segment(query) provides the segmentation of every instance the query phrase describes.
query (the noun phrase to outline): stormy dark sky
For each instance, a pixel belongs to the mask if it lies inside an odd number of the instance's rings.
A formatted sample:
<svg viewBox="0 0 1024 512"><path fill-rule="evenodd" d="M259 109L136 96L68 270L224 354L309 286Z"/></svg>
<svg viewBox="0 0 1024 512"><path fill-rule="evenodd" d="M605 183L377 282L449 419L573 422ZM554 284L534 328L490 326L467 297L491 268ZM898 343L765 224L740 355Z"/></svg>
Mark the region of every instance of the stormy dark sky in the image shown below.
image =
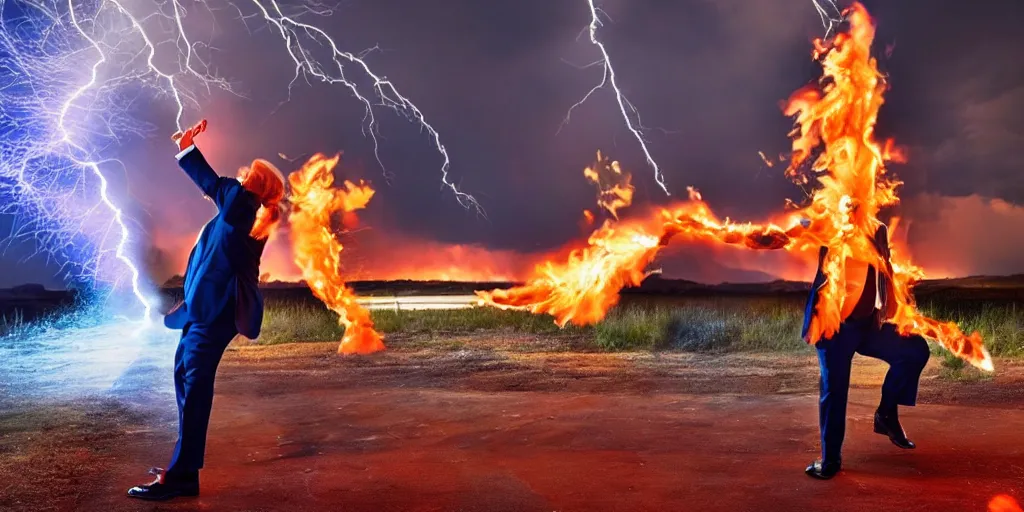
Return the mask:
<svg viewBox="0 0 1024 512"><path fill-rule="evenodd" d="M451 177L486 208L486 220L464 210L439 184L441 159L426 134L400 116L379 108L382 160L394 178L387 184L361 129L362 106L338 85L297 83L287 103L287 85L295 72L276 33L251 18L246 32L229 9L218 13L215 21L192 19L217 51L211 59L220 74L234 81L243 98L215 92L189 120L208 117L211 131L199 143L216 167L226 175L255 157L269 157L287 171L293 166L274 156L345 152L338 177L369 179L379 191L361 217L364 225L393 239L477 245L490 250L523 253L549 250L581 236L580 211L593 205L594 193L581 174L600 149L633 173L639 203L667 203L632 136L625 129L610 90L598 91L559 132L566 111L601 79L601 67L580 68L599 57L583 32L590 20L586 0L522 0L514 3L467 0L347 0L322 24L343 48L357 50L380 45L366 60L413 100L440 133L452 159ZM903 215L912 221L909 236L916 260L947 275L1024 273L1024 122L1024 72L1019 53L1024 49L1024 5L1018 0L939 2L924 0L866 0L865 4L878 23L875 51L892 84L877 132L908 147L910 162L893 169L905 181ZM810 60L810 40L824 31L810 0L606 0L600 3L610 18L601 32L625 93L642 114L652 154L662 166L668 186L679 198L693 184L719 213L740 219L760 219L799 193L780 173L763 165L757 151L772 155L787 151L791 121L780 114L779 101L816 77L819 68ZM169 104L155 102L138 113L159 127L150 141L133 141L117 151L128 164L127 186L134 201L133 212L158 248L150 252L158 275L177 264L212 211L177 169L167 137ZM53 266L39 261L21 262L26 248L15 244L0 257L0 286L27 281L52 283ZM740 271L700 275L699 266L678 263L680 277L709 280L758 278ZM684 250L677 256L682 263L710 256ZM370 258L397 258L379 245Z"/></svg>

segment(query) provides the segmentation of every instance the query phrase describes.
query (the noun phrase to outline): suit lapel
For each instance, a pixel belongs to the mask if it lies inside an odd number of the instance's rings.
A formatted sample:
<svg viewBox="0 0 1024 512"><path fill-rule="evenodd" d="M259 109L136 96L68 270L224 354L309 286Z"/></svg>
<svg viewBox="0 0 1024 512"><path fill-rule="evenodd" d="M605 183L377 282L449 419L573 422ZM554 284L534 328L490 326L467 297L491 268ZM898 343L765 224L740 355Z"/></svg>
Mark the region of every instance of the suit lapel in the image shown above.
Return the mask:
<svg viewBox="0 0 1024 512"><path fill-rule="evenodd" d="M875 325L880 327L887 319L887 315L889 303L889 290L890 282L889 277L889 272L891 268L887 228L886 224L881 224L875 233L874 242L877 251L884 261L885 269L876 269L878 277L878 292L881 303L881 307L876 313Z"/></svg>

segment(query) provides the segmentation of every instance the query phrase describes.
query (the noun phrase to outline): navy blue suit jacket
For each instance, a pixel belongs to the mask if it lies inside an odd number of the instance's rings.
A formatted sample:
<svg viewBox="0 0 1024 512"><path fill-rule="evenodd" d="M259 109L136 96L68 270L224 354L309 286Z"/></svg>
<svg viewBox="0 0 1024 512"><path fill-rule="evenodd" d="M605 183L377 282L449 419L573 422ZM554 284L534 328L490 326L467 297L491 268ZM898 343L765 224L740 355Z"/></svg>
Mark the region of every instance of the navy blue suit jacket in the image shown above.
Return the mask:
<svg viewBox="0 0 1024 512"><path fill-rule="evenodd" d="M823 271L822 266L828 251L827 247L822 246L819 251L818 267L805 308L805 313L801 337L806 339L819 299L819 292L826 282L826 277ZM879 292L882 302L882 308L875 319L879 323L887 319L891 308L895 305L895 299L894 292L885 272L878 273L879 283ZM887 227L882 223L876 231L873 242L879 253L885 261L888 268L888 275L892 275L892 268L890 260L891 255Z"/></svg>
<svg viewBox="0 0 1024 512"><path fill-rule="evenodd" d="M217 206L219 213L204 226L190 255L184 280L184 300L164 317L167 328L182 329L188 322L209 324L213 322L233 300L235 321L238 332L251 339L259 336L263 314L263 300L258 287L259 265L266 241L253 239L249 234L255 221L257 209L261 206L256 196L247 190L235 179L218 176L195 146L178 160L180 166L196 184Z"/></svg>

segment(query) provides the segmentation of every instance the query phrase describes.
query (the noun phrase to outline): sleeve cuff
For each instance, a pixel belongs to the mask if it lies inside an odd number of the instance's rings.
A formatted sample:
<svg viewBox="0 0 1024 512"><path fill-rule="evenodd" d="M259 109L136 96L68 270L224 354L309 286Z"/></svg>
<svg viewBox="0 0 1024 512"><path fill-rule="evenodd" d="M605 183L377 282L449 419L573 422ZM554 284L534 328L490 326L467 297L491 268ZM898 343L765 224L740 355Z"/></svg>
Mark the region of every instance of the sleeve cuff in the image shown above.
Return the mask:
<svg viewBox="0 0 1024 512"><path fill-rule="evenodd" d="M176 160L179 160L195 149L195 145L193 144L188 147L179 153L175 156Z"/></svg>

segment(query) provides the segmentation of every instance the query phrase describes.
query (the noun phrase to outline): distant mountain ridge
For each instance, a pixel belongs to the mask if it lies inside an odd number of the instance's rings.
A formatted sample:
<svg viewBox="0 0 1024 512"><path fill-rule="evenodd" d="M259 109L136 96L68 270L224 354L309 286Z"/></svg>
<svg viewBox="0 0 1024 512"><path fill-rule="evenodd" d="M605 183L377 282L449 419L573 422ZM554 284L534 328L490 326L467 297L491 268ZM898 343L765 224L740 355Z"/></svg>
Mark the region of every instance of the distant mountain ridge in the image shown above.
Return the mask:
<svg viewBox="0 0 1024 512"><path fill-rule="evenodd" d="M665 279L658 275L652 275L639 287L622 290L623 295L644 295L707 297L750 296L785 296L795 300L802 300L811 285L807 282L777 280L772 282L706 284L678 279ZM1007 276L974 276L961 278L930 280L919 283L914 290L915 297L922 300L938 298L968 302L979 301L995 301L1024 302L1024 274ZM472 295L473 291L513 287L518 283L504 282L398 281L357 281L348 284L361 296ZM0 318L9 318L13 315L21 315L27 320L74 304L77 292L70 290L48 290L40 284L27 284L8 289L0 289ZM303 282L270 282L261 284L268 297L274 300L309 300L312 293ZM171 302L181 297L183 280L179 277L167 281L161 289L163 295Z"/></svg>
<svg viewBox="0 0 1024 512"><path fill-rule="evenodd" d="M745 283L728 283L710 284L680 279L665 279L656 274L647 278L640 287L624 289L624 293L687 294L696 293L759 294L802 293L808 290L810 282L778 280L769 282ZM393 280L389 281L355 281L347 283L358 292L391 291L401 294L414 292L447 294L471 293L475 290L513 287L522 283L510 282L474 282ZM1024 290L1024 273L1006 276L973 276L957 278L925 280L916 285L915 290L921 292L964 289L977 290ZM0 300L22 299L36 297L55 297L74 293L66 290L47 290L42 284L30 283L6 289L0 289ZM309 288L302 282L269 281L260 284L262 289L280 289ZM182 288L184 279L180 276L174 276L160 287L168 291Z"/></svg>
<svg viewBox="0 0 1024 512"><path fill-rule="evenodd" d="M625 289L623 293L686 294L744 294L763 295L806 293L810 286L810 282L781 280L753 283L729 283L709 284L680 279L666 279L656 274L647 278L640 287ZM347 283L358 293L389 291L399 294L406 293L460 294L486 289L508 288L521 284L513 282L472 282L395 280L391 281L355 281ZM1024 274L1006 276L974 276L958 278L926 280L916 284L916 292L927 293L948 290L1024 290ZM303 282L272 281L261 283L263 289L272 289L308 288ZM176 275L164 284L164 289L181 289L184 279Z"/></svg>

